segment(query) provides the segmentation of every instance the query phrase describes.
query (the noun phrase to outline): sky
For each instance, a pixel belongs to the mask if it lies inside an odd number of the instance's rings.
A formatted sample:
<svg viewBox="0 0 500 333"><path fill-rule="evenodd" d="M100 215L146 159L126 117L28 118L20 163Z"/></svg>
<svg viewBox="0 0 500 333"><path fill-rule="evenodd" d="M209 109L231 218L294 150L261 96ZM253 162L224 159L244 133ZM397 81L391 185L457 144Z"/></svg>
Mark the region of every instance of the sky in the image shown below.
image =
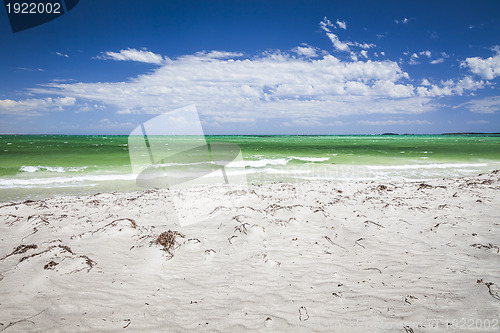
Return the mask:
<svg viewBox="0 0 500 333"><path fill-rule="evenodd" d="M500 0L456 1L292 1L250 1L82 0L73 10L45 24L17 33L12 33L6 12L0 9L0 134L128 134L140 124L168 111L194 104L197 108L204 133L218 135L256 135L289 134L314 135L400 133L429 134L456 132L500 132Z"/></svg>

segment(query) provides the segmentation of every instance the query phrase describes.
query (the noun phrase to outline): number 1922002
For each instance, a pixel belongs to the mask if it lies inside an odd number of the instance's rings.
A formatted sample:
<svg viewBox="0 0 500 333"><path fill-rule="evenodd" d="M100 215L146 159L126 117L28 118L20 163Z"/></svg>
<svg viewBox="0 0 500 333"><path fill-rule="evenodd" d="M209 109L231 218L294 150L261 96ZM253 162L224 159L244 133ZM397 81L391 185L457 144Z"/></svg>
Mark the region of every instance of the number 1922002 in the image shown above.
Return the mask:
<svg viewBox="0 0 500 333"><path fill-rule="evenodd" d="M15 14L61 14L61 4L57 2L53 3L19 3L7 3L6 5L8 14L14 13Z"/></svg>

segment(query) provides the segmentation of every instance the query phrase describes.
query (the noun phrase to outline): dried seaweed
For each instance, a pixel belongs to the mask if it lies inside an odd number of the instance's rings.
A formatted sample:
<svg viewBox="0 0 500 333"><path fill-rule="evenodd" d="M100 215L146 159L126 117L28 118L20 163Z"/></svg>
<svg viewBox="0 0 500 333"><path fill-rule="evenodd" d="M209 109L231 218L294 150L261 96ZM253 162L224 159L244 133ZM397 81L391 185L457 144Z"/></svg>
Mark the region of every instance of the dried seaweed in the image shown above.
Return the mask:
<svg viewBox="0 0 500 333"><path fill-rule="evenodd" d="M1 258L0 260L3 260L13 255L23 254L32 249L36 249L39 247L35 244L25 245L20 244L22 245L17 246L11 253Z"/></svg>
<svg viewBox="0 0 500 333"><path fill-rule="evenodd" d="M150 243L157 245L162 246L162 250L166 252L168 255L170 260L174 255L174 252L176 248L178 248L179 244L176 240L177 235L178 236L183 238L186 236L176 231L167 230L169 231L163 232L153 241Z"/></svg>

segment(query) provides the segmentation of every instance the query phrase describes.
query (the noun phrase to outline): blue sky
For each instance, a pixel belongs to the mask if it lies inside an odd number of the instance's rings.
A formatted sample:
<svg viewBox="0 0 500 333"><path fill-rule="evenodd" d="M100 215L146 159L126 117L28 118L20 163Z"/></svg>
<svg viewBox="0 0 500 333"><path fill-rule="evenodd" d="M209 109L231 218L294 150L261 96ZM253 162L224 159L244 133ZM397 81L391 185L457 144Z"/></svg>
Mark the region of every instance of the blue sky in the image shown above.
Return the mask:
<svg viewBox="0 0 500 333"><path fill-rule="evenodd" d="M82 0L72 11L43 25L17 33L11 32L5 11L0 12L0 37L3 45L0 54L0 133L105 134L128 134L139 124L167 111L192 104L196 104L205 134L343 134L477 132L500 132L500 1L188 1Z"/></svg>

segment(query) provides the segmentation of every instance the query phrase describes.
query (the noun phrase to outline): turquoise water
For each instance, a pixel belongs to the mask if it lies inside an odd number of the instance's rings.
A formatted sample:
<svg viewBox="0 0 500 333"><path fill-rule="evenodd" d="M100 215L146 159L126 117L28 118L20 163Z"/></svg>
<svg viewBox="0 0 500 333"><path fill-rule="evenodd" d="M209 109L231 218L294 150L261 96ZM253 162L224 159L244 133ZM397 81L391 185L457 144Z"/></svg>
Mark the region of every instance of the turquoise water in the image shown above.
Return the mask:
<svg viewBox="0 0 500 333"><path fill-rule="evenodd" d="M500 168L500 135L407 135L403 136L367 135L363 136L206 136L207 143L224 142L236 144L241 148L242 160L226 166L227 173L244 171L248 182L255 183L270 181L299 181L319 179L328 179L340 181L365 180L415 180L448 177L470 176ZM77 195L108 191L131 191L137 189L135 180L137 175L133 173L129 156L128 136L0 135L0 201L31 199L68 194ZM189 137L173 137L169 143L175 145L176 141L188 142L193 139Z"/></svg>

